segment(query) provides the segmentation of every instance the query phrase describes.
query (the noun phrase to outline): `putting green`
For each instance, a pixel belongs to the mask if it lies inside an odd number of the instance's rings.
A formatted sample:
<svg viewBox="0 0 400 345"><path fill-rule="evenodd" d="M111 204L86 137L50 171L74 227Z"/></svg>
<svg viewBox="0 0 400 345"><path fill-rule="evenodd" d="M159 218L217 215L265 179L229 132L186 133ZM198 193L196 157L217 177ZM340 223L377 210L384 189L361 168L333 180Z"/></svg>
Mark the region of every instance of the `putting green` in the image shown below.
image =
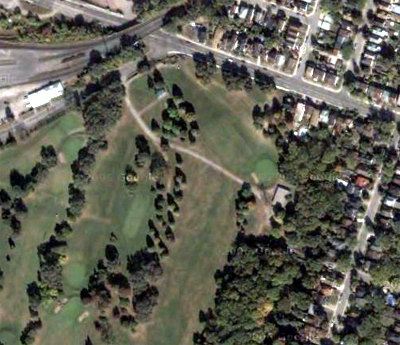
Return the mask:
<svg viewBox="0 0 400 345"><path fill-rule="evenodd" d="M59 313L54 315L54 319L57 323L58 325L62 325L65 323L73 324L77 322L80 315L83 313L84 309L82 303L78 297L74 297L69 300L65 306L63 306L63 307Z"/></svg>
<svg viewBox="0 0 400 345"><path fill-rule="evenodd" d="M18 334L10 328L2 328L4 329L0 329L0 342L1 342L5 345L11 345L18 344L20 343Z"/></svg>
<svg viewBox="0 0 400 345"><path fill-rule="evenodd" d="M83 264L76 262L71 262L73 263L68 263L65 267L65 276L67 281L70 286L77 289L81 289L85 285L86 281L86 272L87 274L86 268Z"/></svg>
<svg viewBox="0 0 400 345"><path fill-rule="evenodd" d="M272 160L266 159L262 159L257 162L254 173L255 172L261 184L267 184L272 182L277 178L277 174L278 174L276 165Z"/></svg>

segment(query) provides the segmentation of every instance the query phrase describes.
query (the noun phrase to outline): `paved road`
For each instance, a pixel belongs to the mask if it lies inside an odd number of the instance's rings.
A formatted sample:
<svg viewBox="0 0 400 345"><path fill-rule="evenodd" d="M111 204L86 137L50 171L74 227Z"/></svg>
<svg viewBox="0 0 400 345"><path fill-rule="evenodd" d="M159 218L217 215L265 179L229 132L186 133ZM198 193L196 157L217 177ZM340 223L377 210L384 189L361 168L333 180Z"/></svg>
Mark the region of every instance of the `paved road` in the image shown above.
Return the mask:
<svg viewBox="0 0 400 345"><path fill-rule="evenodd" d="M66 16L73 18L78 15L83 15L86 20L94 20L98 21L107 25L111 25L118 26L127 21L121 14L106 10L106 9L83 2L81 2L74 0L28 0L32 3L49 9L58 11Z"/></svg>
<svg viewBox="0 0 400 345"><path fill-rule="evenodd" d="M350 286L351 284L350 270L346 275L344 281L343 289L338 302L334 311L331 321L331 325L335 324L337 327L338 323L338 317L343 316L346 310L351 292ZM378 188L381 182L381 174L383 166L381 166L379 170L377 175L378 177L375 182L372 190L365 215L365 218L369 218L372 222L375 218L382 200L382 196L378 193ZM353 250L353 254L356 252L366 253L368 243L367 242L369 233L367 227L366 222L364 222L361 227L358 233L357 240L357 244ZM393 134L392 144L395 148L398 146L399 136L397 129L396 128Z"/></svg>
<svg viewBox="0 0 400 345"><path fill-rule="evenodd" d="M286 90L295 92L338 107L358 110L361 115L365 115L369 113L370 105L362 103L352 97L345 91L338 93L333 92L327 89L310 84L303 81L300 76L290 77L267 69L255 63L241 59L226 52L214 49L210 47L186 40L166 31L160 30L155 33L150 35L145 38L145 42L150 46L154 54L160 57L172 52L185 54L191 56L196 52L205 53L212 52L216 60L219 64L227 58L231 59L238 63L246 66L251 73L257 70L263 70L274 77L276 85L281 88Z"/></svg>
<svg viewBox="0 0 400 345"><path fill-rule="evenodd" d="M67 103L65 99L61 99L56 101L52 104L36 112L32 111L30 114L25 116L18 121L14 123L8 128L0 129L0 140L4 142L7 138L10 132L14 134L19 131L24 129L28 131L28 132L37 126L40 122L45 120L50 117L54 116L68 108Z"/></svg>
<svg viewBox="0 0 400 345"><path fill-rule="evenodd" d="M123 34L135 35L139 37L144 37L159 29L163 23L163 16L160 15L150 21L130 27L118 33L102 38L81 42L65 44L27 44L15 43L0 41L0 63L2 55L6 58L14 60L14 65L0 65L0 89L2 88L26 84L34 82L41 82L45 83L51 80L59 79L75 75L87 64L91 51L94 50L104 53L120 45L120 39ZM74 59L67 61L68 58Z"/></svg>

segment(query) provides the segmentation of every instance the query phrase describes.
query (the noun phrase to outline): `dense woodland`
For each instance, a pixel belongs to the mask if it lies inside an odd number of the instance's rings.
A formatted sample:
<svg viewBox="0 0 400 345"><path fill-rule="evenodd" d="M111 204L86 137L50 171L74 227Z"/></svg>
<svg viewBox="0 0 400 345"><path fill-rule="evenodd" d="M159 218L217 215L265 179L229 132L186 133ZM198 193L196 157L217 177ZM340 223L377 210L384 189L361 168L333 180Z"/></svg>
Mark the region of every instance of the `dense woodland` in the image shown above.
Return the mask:
<svg viewBox="0 0 400 345"><path fill-rule="evenodd" d="M16 40L24 42L55 42L76 41L94 38L114 32L114 28L104 28L98 23L90 22L86 22L81 15L71 20L63 16L46 19L41 20L38 15L30 12L25 16L17 6L14 10L8 10L0 5L0 29L2 38Z"/></svg>

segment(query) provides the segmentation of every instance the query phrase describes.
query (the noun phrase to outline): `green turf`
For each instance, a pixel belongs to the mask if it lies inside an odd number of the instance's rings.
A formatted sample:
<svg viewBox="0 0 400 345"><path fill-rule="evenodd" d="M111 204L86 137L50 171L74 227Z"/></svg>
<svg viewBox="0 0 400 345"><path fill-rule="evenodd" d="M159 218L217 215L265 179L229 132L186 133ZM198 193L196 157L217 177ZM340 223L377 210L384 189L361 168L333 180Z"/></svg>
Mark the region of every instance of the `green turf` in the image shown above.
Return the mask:
<svg viewBox="0 0 400 345"><path fill-rule="evenodd" d="M266 185L270 184L275 181L276 178L278 173L276 167L276 165L272 160L268 159L261 158L256 164L254 170L258 178L262 184Z"/></svg>
<svg viewBox="0 0 400 345"><path fill-rule="evenodd" d="M4 270L5 278L8 283L0 294L0 327L4 325L15 331L18 340L21 331L29 319L28 304L26 292L27 284L37 279L38 260L36 247L48 237L65 209L67 197L67 187L71 177L70 168L71 160L67 160L64 164L60 164L51 171L48 179L37 187L35 192L30 195L25 201L29 211L28 215L22 219L22 234L16 241L17 247L11 251L6 241L10 233L9 228L0 223L0 267ZM40 158L40 146L52 144L55 148L68 137L70 133L81 129L81 119L75 114L68 114L56 120L45 127L32 134L29 140L13 148L7 149L0 154L0 186L10 190L8 179L9 171L15 167L26 174ZM10 255L11 261L7 263L5 259L6 254Z"/></svg>
<svg viewBox="0 0 400 345"><path fill-rule="evenodd" d="M176 229L177 243L170 247L171 256L164 264L164 277L160 285L160 305L155 312L151 326L146 327L143 337L138 338L138 344L149 345L192 344L193 332L200 330L198 315L200 309L206 309L211 306L215 288L214 273L226 261L226 254L236 234L234 203L235 194L239 186L234 182L199 161L184 155L183 169L188 177L188 186L185 193L181 218L177 219ZM252 92L249 96L242 93L228 93L225 88L218 83L204 87L198 84L194 78L190 63L181 65L180 69L173 68L161 70L170 89L175 82L183 90L185 99L193 103L200 128L200 135L197 144L189 147L243 178L252 181L251 173L258 173L271 182L276 178L276 164L277 154L272 144L266 141L252 126L251 112L255 103L271 100L259 92ZM165 103L157 106L143 115L148 124L152 117L159 118ZM134 97L132 102L136 105Z"/></svg>
<svg viewBox="0 0 400 345"><path fill-rule="evenodd" d="M173 68L163 69L162 73L167 84L171 90L173 84L177 84L184 91L184 99L192 103L196 111L196 117L200 127L200 137L195 149L200 151L208 158L237 174L244 179L253 182L251 176L260 158L276 162L277 156L273 143L269 142L253 128L251 115L254 105L272 101L270 95L262 97L261 91L254 91L249 94L242 92L235 92L229 93L221 83L215 82L205 87L200 85L195 79L192 63L182 63L180 69ZM161 108L154 108L147 117L149 124L152 117L160 118ZM269 170L264 173L274 177L276 173L276 168L272 163Z"/></svg>
<svg viewBox="0 0 400 345"><path fill-rule="evenodd" d="M10 169L15 168L25 173L28 173L35 163L40 160L40 148L44 145L53 145L57 150L62 143L68 147L68 138L72 132L73 133L82 130L82 119L77 113L70 113L59 118L42 128L36 132L32 133L30 138L14 147L0 151L0 187L5 187L8 183L8 176ZM70 159L72 154L68 154Z"/></svg>
<svg viewBox="0 0 400 345"><path fill-rule="evenodd" d="M86 267L84 263L73 262L70 264L66 265L64 273L66 280L67 283L73 288L81 289L85 284L86 283L87 275Z"/></svg>
<svg viewBox="0 0 400 345"><path fill-rule="evenodd" d="M43 328L39 333L37 343L43 345L81 345L88 334L97 340L93 325L96 313L93 306L81 306L79 299L80 289L85 286L98 260L104 257L104 250L112 232L118 237L116 244L123 259L145 245L148 218L154 218L153 198L148 180L142 172L139 184L132 195L127 192L123 179L126 164L134 164L135 137L140 131L132 118L125 116L109 136L109 149L97 157L92 184L87 187L86 197L88 201L81 219L72 225L74 232L68 240L67 259L64 268L66 305L56 314L56 303L44 303L40 310ZM145 326L134 340L125 337L118 341L119 345L134 343L151 345L192 344L192 333L199 329L198 311L211 306L215 287L213 275L216 269L222 266L236 233L234 203L235 194L239 186L233 181L199 161L184 155L183 169L189 181L184 191L184 199L176 225L176 243L168 244L171 256L163 262L164 276L158 284L160 297L152 323ZM81 132L81 118L72 115L60 118L31 137L28 142L0 154L0 185L8 186L8 171L14 167L26 173L38 159L41 145L53 144L64 160L51 172L50 177L26 201L30 213L23 222L23 232L14 251L9 250L7 244L8 229L0 228L0 265L11 282L0 295L0 337L17 337L29 318L26 285L37 279L36 273L39 266L36 247L52 233L55 223L63 219L68 198L67 187L71 180L70 165L85 139ZM181 87L187 100L195 106L200 129L200 139L192 149L245 179L251 180L252 172L270 179L275 173L274 165L266 162L276 162L276 153L272 145L252 128L251 109L262 95L251 94L249 98L243 93L227 93L223 86L216 83L205 88L197 83L185 65L179 70L163 70L168 86L176 83ZM156 98L146 88L141 92L131 92L133 103L142 109ZM150 122L151 116L159 116L164 106L163 101L143 115L146 122ZM77 318L88 311L88 318L79 323ZM12 260L7 264L4 259L5 253L10 253ZM173 163L173 152L169 152L169 161ZM18 344L11 338L12 345Z"/></svg>
<svg viewBox="0 0 400 345"><path fill-rule="evenodd" d="M19 344L19 330L18 330L14 328L10 328L2 325L2 327L0 329L0 341L5 345L10 345Z"/></svg>
<svg viewBox="0 0 400 345"><path fill-rule="evenodd" d="M147 330L145 339L138 344L154 344L163 345L178 344L187 345L192 344L192 333L201 328L198 319L200 309L207 309L212 303L215 287L214 272L223 265L226 258L226 254L236 233L234 205L234 197L237 186L233 181L226 179L210 168L191 158L185 158L183 169L188 177L188 186L185 192L181 217L177 220L176 231L177 243L170 247L171 252L170 259L164 264L164 278L159 285L160 293L160 305L155 311L152 325Z"/></svg>
<svg viewBox="0 0 400 345"><path fill-rule="evenodd" d="M147 79L147 75L138 77L133 80L130 85L129 91L131 98L135 100L135 106L138 111L142 110L144 108L156 99L157 97L154 91L148 89Z"/></svg>

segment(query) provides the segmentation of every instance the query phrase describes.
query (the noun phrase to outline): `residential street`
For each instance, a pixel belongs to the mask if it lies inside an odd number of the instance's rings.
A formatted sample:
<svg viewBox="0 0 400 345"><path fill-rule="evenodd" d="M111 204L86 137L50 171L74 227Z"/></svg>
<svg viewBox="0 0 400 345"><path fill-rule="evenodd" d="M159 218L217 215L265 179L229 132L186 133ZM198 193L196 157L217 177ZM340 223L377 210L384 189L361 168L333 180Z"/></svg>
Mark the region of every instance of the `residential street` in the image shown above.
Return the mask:
<svg viewBox="0 0 400 345"><path fill-rule="evenodd" d="M268 74L274 77L276 85L280 88L310 97L315 99L341 108L356 109L363 115L367 115L371 106L360 102L347 94L346 90L339 93L332 92L328 89L310 84L303 81L299 75L292 77L276 72L267 69L255 63L248 61L223 51L217 50L210 47L187 40L165 31L161 30L144 38L146 43L150 47L155 57L161 57L173 53L179 53L190 56L197 52L205 53L212 52L218 64L222 63L225 59L231 59L239 64L245 65L252 74L256 70L263 70Z"/></svg>
<svg viewBox="0 0 400 345"><path fill-rule="evenodd" d="M345 277L344 282L343 289L333 314L330 325L338 325L338 317L343 316L346 310L348 304L348 300L351 293L350 284L351 286L350 272L352 271L348 271ZM378 177L375 182L372 190L370 194L370 197L365 215L365 219L374 220L381 203L382 196L379 194L378 189L381 179L382 165L379 170L377 175ZM357 238L357 244L353 250L353 254L356 252L366 253L367 247L368 235L367 222L364 222L359 230ZM392 145L396 147L399 140L399 134L396 128L392 141Z"/></svg>

